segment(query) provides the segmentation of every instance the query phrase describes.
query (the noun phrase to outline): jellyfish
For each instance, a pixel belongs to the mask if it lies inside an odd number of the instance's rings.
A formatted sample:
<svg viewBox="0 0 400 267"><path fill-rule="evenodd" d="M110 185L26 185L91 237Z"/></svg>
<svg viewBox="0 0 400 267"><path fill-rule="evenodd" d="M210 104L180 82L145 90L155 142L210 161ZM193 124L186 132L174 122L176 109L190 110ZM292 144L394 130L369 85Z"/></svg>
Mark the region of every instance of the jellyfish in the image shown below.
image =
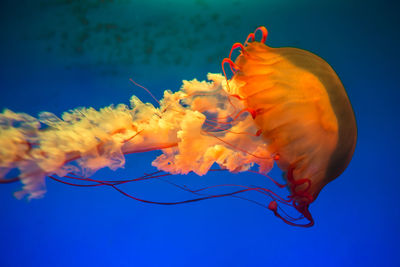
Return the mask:
<svg viewBox="0 0 400 267"><path fill-rule="evenodd" d="M269 202L263 205L285 222L291 225L309 227L315 223L308 207L315 201L323 187L340 175L348 165L355 149L357 134L355 116L345 90L338 76L328 63L313 53L293 47L273 48L265 44L268 33L265 27L259 27L247 37L244 43L234 43L228 57L222 60L222 74L208 73L208 81L184 80L180 91L165 90L162 100L157 100L157 106L143 102L134 95L130 100L130 105L120 104L98 109L80 107L66 112L59 117L49 112L42 112L36 117L6 109L0 115L0 183L22 182L22 189L14 193L15 197L33 199L43 197L46 191L46 178L67 184L79 186L78 181L91 182L93 186L110 186L126 196L147 203L170 205L221 197L240 197L245 192L254 191L269 197ZM173 202L160 202L141 199L120 189L119 185L129 182L151 179L172 175L194 173L201 176L211 171L225 171L233 173L252 172L268 177L276 188L287 188L287 196L276 194L273 189L258 186L228 185L235 189L226 193L216 194L206 193L212 186L195 190L175 184L175 186L195 194L194 198ZM151 163L158 171L129 180L109 181L90 178L97 170L107 167L113 170L124 167L126 154L141 153L155 150L162 152ZM267 175L275 164L281 169L285 182L281 184ZM284 207L291 207L301 215L293 217L285 211ZM228 78L224 66L229 66L233 74ZM232 60L233 51L239 49L239 55ZM257 32L261 33L261 41L256 40ZM131 80L135 84L145 89L154 98L149 90Z"/></svg>

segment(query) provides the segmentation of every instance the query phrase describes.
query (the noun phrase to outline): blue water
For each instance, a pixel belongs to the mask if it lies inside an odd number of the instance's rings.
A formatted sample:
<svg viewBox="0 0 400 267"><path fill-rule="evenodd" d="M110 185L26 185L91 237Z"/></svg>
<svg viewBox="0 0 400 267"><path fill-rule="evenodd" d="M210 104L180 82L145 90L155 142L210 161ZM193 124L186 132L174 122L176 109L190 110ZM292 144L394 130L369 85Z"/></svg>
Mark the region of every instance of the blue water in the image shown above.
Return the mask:
<svg viewBox="0 0 400 267"><path fill-rule="evenodd" d="M159 99L165 89L178 90L182 79L205 79L207 72L220 72L220 64L234 42L241 41L258 26L265 25L270 32L267 42L270 46L292 46L309 50L319 55L333 66L346 88L357 118L359 133L358 143L352 162L341 177L328 185L310 209L317 224L307 230L286 225L267 210L248 202L232 198L217 199L170 207L146 205L127 198L109 188L76 188L47 180L48 192L42 200L18 201L11 195L21 184L0 185L0 266L400 266L399 250L400 224L398 159L399 143L399 90L398 75L399 19L394 1L239 0L233 1L190 0L180 1L63 1L59 0L21 1L4 1L0 3L1 40L0 45L0 107L36 115L45 109L59 115L64 111L80 106L102 107L114 103L127 103L132 93L147 101L153 101L146 93L128 82L131 77L151 90ZM137 177L152 169L150 162L158 153L128 156L125 169L116 172L102 171L95 177ZM137 184L128 188L132 192L159 200L174 199L177 190L155 182L148 186ZM246 173L241 176L220 173L202 177L174 177L178 181L194 185L231 180L238 183L244 179L260 179Z"/></svg>

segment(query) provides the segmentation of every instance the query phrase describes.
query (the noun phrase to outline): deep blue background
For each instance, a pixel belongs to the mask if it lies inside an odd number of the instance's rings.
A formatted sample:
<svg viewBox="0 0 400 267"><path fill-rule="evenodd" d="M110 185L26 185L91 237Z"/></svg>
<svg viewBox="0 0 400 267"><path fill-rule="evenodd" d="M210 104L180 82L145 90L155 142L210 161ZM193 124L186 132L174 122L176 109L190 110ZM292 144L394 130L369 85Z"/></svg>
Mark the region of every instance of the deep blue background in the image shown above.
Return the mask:
<svg viewBox="0 0 400 267"><path fill-rule="evenodd" d="M231 198L220 199L170 207L146 205L129 199L108 188L87 189L70 187L51 181L47 183L48 191L45 198L28 202L16 200L11 194L19 188L19 184L0 186L0 266L385 266L399 266L400 209L398 196L400 181L398 173L399 129L399 19L394 1L315 1L311 0L235 1L188 0L184 1L118 1L1 1L0 11L1 29L0 54L0 107L36 115L44 109L60 115L63 111L80 106L92 106L98 108L115 103L127 103L132 93L147 101L152 101L143 91L128 82L130 77L152 90L159 99L164 89L178 90L182 79L205 79L207 72L220 72L220 62L234 42L241 41L259 25L265 25L270 31L267 43L272 46L292 46L310 50L327 60L337 72L346 88L356 114L359 132L358 144L352 162L341 177L328 185L311 208L317 225L308 229L295 228L284 224L269 212L251 203ZM152 169L150 163L157 152L127 157L126 169L116 172L106 171L98 173L96 177L136 177ZM240 184L241 179L260 179L250 175L213 174L203 178L191 176L176 178L193 185L230 180ZM132 187L133 192L158 199L174 199L175 190L157 182L143 189Z"/></svg>

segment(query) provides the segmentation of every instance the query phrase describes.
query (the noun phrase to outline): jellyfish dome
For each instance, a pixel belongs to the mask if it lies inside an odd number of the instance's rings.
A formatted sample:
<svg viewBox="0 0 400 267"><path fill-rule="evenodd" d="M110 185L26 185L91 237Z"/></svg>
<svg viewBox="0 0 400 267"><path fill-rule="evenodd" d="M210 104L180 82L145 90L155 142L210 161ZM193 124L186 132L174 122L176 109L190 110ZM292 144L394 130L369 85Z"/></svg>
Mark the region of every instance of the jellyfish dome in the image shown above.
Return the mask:
<svg viewBox="0 0 400 267"><path fill-rule="evenodd" d="M127 196L140 201L155 204L179 204L219 197L236 196L249 191L255 191L269 196L271 200L265 206L286 223L298 226L312 226L314 221L309 211L309 205L316 199L322 188L341 174L350 162L354 151L357 137L357 128L353 110L342 83L330 65L318 56L307 51L292 47L272 48L266 45L267 29L260 27L249 35L243 44L235 42L228 57L222 61L222 74L207 74L208 81L184 81L180 90L176 92L166 91L156 107L133 96L129 106L121 104L97 110L93 108L78 108L64 113L60 118L49 112L43 112L36 118L24 113L18 113L5 109L0 115L0 183L21 181L23 188L14 194L18 198L41 198L45 193L45 182L47 178L73 185L80 181L91 182L95 185L110 186ZM285 184L274 183L279 187L286 187L290 193L285 197L279 196L272 189L253 186L239 186L233 191L221 194L209 194L184 188L195 194L194 198L176 202L159 202L140 199L121 190L118 186L128 181L103 181L90 178L100 168L108 167L113 170L124 166L126 154L158 150L162 153L151 163L159 172L142 176L140 180L158 177L160 171L166 175L194 173L205 176L215 163L223 170L235 173L251 171L258 165L257 173L266 176L275 164L284 172ZM300 218L294 218L283 212L282 205L291 206L300 213ZM232 59L232 51L239 48L240 52L236 59ZM225 71L227 65L234 74L229 79ZM258 31L262 35L260 41L254 40ZM18 172L17 176L9 177L13 170ZM303 218L306 223L298 223Z"/></svg>

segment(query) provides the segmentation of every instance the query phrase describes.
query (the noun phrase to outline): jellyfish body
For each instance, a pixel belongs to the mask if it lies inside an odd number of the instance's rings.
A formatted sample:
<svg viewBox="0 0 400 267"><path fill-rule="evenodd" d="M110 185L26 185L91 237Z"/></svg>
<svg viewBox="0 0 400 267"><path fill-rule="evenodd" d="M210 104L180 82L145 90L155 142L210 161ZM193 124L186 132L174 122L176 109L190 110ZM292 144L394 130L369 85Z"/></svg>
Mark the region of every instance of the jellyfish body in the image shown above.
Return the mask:
<svg viewBox="0 0 400 267"><path fill-rule="evenodd" d="M328 63L321 58L307 51L296 48L287 47L281 48L271 48L263 43L267 36L267 30L263 27L259 27L262 34L262 42L246 42L246 46L236 45L232 48L241 47L242 51L234 63L227 60L236 70L231 82L231 93L237 95L245 102L245 106L253 111L256 125L262 130L262 135L267 143L270 152L279 155L278 165L285 173L295 206L300 209L306 210L307 206L314 201L323 187L342 173L351 160L355 147L357 136L357 129L353 111L345 90L338 76ZM254 34L250 34L248 38L254 39Z"/></svg>
<svg viewBox="0 0 400 267"><path fill-rule="evenodd" d="M116 169L124 166L126 154L158 150L163 153L151 163L159 170L171 174L185 174L193 172L199 175L205 175L215 162L221 169L236 173L250 170L255 165L259 166L257 173L268 174L275 161L285 175L290 195L286 198L280 197L268 188L239 186L239 190L218 195L209 195L184 188L200 197L194 199L171 203L140 200L147 203L164 204L185 203L217 197L237 195L249 191L257 191L272 198L267 207L277 216L289 224L301 226L313 226L313 220L308 209L310 203L314 201L323 187L342 173L350 161L355 147L357 133L354 113L343 86L333 69L323 60L310 52L294 48L270 48L264 44L268 33L264 27L259 27L263 37L260 43L254 40L255 33L250 34L244 45L237 43L231 49L241 47L241 53L233 63L230 56L222 61L222 65L228 62L235 73L231 79L219 74L208 74L208 82L184 81L181 90L174 93L166 90L158 108L133 96L130 105L111 106L98 110L91 108L79 108L64 113L60 119L50 112L42 112L37 119L23 113L17 113L7 110L0 114L0 184L19 180L24 184L23 189L14 195L18 197L39 198L45 193L45 177L60 181L56 176L110 186L127 196L139 200L116 187L124 182L101 181L87 178L99 169L105 167ZM309 222L305 224L296 223L300 218L293 218L282 212L278 203L294 207ZM20 175L10 179L6 174L16 168ZM141 180L156 177L152 175L144 175Z"/></svg>

